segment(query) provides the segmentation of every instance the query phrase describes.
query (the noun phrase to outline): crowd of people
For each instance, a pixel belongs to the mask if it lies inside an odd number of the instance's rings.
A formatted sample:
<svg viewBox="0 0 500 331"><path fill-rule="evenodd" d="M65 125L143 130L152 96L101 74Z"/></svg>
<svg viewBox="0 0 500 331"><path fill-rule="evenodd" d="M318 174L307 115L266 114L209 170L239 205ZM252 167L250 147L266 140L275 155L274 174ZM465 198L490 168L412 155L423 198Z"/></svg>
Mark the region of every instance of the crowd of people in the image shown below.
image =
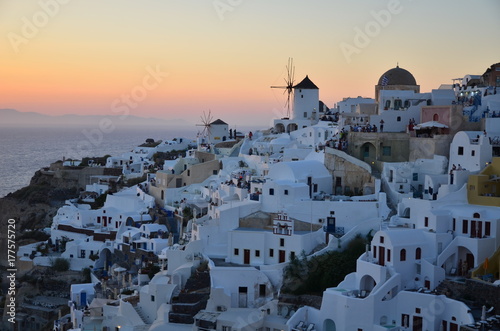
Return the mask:
<svg viewBox="0 0 500 331"><path fill-rule="evenodd" d="M368 123L365 125L359 125L350 126L350 131L353 132L377 132L378 130L376 125L371 125Z"/></svg>

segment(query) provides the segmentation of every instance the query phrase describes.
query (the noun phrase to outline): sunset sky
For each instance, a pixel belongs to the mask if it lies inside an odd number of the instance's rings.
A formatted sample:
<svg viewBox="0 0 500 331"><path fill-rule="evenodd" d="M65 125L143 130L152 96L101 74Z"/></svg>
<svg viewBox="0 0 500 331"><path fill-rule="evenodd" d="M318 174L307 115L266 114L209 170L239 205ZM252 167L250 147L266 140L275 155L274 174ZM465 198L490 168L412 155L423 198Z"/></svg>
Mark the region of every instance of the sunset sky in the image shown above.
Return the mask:
<svg viewBox="0 0 500 331"><path fill-rule="evenodd" d="M500 61L500 1L428 0L375 1L371 0L318 0L310 1L288 0L99 0L0 0L0 78L0 107L47 114L112 114L127 106L135 116L166 118L183 118L192 123L198 122L203 111L210 109L214 116L232 124L268 126L273 118L283 116L284 97L281 91L270 89L270 85L281 85L286 74L285 66L289 57L294 58L296 84L307 74L320 89L320 98L330 107L343 98L360 96L374 97L374 86L385 71L398 64L413 73L423 93L467 74L481 74L492 64Z"/></svg>

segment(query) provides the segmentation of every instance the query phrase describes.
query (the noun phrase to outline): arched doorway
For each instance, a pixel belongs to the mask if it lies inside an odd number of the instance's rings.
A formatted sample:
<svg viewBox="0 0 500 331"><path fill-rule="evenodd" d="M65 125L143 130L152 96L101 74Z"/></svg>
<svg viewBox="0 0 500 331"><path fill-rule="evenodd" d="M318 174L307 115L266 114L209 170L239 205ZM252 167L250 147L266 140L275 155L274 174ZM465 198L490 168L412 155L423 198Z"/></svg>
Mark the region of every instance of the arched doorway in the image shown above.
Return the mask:
<svg viewBox="0 0 500 331"><path fill-rule="evenodd" d="M368 292L372 291L373 289L376 285L374 278L369 275L366 275L361 278L359 289L360 287L360 292L363 292L363 291ZM361 293L360 294L363 296L363 294ZM366 292L365 295L367 294Z"/></svg>
<svg viewBox="0 0 500 331"><path fill-rule="evenodd" d="M297 128L298 128L296 123L291 123L289 124L288 124L287 128L287 132L289 133L297 130Z"/></svg>
<svg viewBox="0 0 500 331"><path fill-rule="evenodd" d="M459 245L458 250L458 256L459 260L458 271L462 276L467 276L469 271L469 270L473 269L476 265L476 260L473 254L468 248Z"/></svg>
<svg viewBox="0 0 500 331"><path fill-rule="evenodd" d="M112 265L112 258L113 254L112 253L108 248L105 248L100 251L98 260L95 263L94 267L97 269L105 269L110 266Z"/></svg>
<svg viewBox="0 0 500 331"><path fill-rule="evenodd" d="M334 321L330 319L326 319L323 324L323 330L326 331L336 331L336 326Z"/></svg>
<svg viewBox="0 0 500 331"><path fill-rule="evenodd" d="M375 161L376 159L376 148L372 143L366 142L361 147L360 154L361 152L361 159L365 162L370 163L370 161Z"/></svg>
<svg viewBox="0 0 500 331"><path fill-rule="evenodd" d="M275 126L275 131L278 133L284 133L285 131L285 126L281 123L277 123Z"/></svg>

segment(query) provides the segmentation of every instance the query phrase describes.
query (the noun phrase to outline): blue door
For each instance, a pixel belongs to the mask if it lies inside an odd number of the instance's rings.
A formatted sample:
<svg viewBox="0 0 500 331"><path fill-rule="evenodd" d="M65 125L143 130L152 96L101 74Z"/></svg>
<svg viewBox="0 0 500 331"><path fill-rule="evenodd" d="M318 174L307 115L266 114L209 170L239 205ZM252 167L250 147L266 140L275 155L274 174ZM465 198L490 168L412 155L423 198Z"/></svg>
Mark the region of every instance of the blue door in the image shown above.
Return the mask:
<svg viewBox="0 0 500 331"><path fill-rule="evenodd" d="M86 294L85 290L84 292L83 290L80 294L80 305L84 307L87 305Z"/></svg>

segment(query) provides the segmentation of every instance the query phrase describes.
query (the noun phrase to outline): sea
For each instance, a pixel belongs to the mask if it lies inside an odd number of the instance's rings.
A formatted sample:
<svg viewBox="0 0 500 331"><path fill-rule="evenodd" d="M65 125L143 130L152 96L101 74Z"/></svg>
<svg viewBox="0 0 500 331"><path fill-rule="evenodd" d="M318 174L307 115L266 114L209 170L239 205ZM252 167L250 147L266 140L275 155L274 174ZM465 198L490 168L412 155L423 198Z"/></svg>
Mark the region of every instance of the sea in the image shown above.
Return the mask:
<svg viewBox="0 0 500 331"><path fill-rule="evenodd" d="M165 128L129 127L117 128L110 132L105 132L95 129L77 128L73 127L13 128L0 127L0 198L28 185L32 177L36 171L56 161L69 158L101 156L108 154L114 156L130 151L135 147L143 143L149 138L157 140L168 140L177 137L182 137L188 139L195 139L199 128L194 127L175 127Z"/></svg>

